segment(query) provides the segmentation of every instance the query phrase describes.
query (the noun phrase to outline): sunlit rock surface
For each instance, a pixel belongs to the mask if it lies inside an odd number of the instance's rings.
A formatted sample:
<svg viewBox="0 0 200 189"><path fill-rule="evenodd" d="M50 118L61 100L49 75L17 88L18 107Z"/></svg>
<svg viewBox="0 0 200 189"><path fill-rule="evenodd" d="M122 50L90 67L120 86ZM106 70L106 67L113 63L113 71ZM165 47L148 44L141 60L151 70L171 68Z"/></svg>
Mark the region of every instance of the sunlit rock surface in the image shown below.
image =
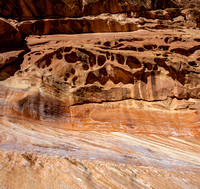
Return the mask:
<svg viewBox="0 0 200 189"><path fill-rule="evenodd" d="M54 1L26 2L22 0L0 1L0 16L4 17L0 21L0 188L10 189L43 188L146 188L185 188L198 189L200 185L200 29L200 20L199 1L158 1L59 1L53 6Z"/></svg>

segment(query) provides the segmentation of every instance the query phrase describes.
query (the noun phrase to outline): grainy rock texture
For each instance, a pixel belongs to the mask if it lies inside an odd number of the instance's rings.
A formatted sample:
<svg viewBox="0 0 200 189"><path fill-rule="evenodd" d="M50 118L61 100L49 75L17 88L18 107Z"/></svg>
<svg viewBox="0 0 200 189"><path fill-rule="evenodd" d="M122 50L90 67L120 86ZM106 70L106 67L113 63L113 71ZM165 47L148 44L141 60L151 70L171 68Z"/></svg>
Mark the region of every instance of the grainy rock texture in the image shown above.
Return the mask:
<svg viewBox="0 0 200 189"><path fill-rule="evenodd" d="M13 188L17 189L40 188L133 188L193 188L198 189L200 185L200 67L200 18L199 1L185 1L181 0L167 1L152 0L146 1L119 1L115 0L109 1L88 0L82 1L61 1L47 0L43 1L3 0L0 4L0 71L0 188Z"/></svg>
<svg viewBox="0 0 200 189"><path fill-rule="evenodd" d="M147 1L139 0L135 1L131 0L72 0L41 0L37 1L31 0L27 1L23 0L2 0L0 3L0 12L2 16L22 20L38 18L37 19L43 18L74 17L78 17L86 15L97 15L103 13L116 13L130 11L139 11L148 9L152 9L165 8L170 7L179 6L179 2L170 0L145 0Z"/></svg>

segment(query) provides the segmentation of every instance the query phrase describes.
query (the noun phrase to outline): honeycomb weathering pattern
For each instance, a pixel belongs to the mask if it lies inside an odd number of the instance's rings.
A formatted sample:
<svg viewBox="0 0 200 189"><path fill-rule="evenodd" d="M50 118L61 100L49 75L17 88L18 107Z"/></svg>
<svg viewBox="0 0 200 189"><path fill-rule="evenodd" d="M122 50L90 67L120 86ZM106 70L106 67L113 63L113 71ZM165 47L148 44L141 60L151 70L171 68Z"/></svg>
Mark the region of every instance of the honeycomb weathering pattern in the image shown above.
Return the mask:
<svg viewBox="0 0 200 189"><path fill-rule="evenodd" d="M191 188L197 189L200 185L200 134L200 21L199 0L186 1L182 0L165 1L155 0L140 1L124 0L86 0L82 1L68 0L40 0L36 1L14 0L0 0L0 7L0 27L0 188L31 189L37 189L50 188L54 189L79 188L89 189L102 188L156 188Z"/></svg>
<svg viewBox="0 0 200 189"><path fill-rule="evenodd" d="M60 41L52 36L37 37L32 36L27 39L30 52L25 54L20 70L16 71L15 76L3 81L5 82L5 88L2 92L3 96L7 96L8 90L6 86L10 86L11 99L7 106L3 107L6 116L10 111L15 115L47 123L50 120L57 120L58 124L63 125L67 119L66 128L71 128L73 120L84 119L88 120L83 124L90 125L90 119L93 120L90 108L79 115L73 115L72 111L74 107L86 104L124 102L130 101L148 104L153 107L168 111L176 111L185 110L198 112L200 102L199 101L199 52L200 48L197 31L195 38L190 35L191 30L185 30L186 34L180 31L175 34L172 30L162 31L157 31L156 35L150 31L143 30L134 33L118 34L86 34L81 38L82 35L75 35L73 40L70 35L60 37ZM128 122L137 125L137 122L131 116ZM122 128L128 128L127 118L125 118ZM193 135L197 136L198 127L193 130ZM17 85L21 86L17 92L14 92ZM119 130L118 124L112 128ZM182 136L186 131L179 131ZM165 130L160 130L159 133L165 133ZM171 135L174 131L167 130ZM101 121L95 123L101 125ZM84 129L85 125L79 128ZM141 108L147 106L141 105ZM139 122L138 125L144 125ZM133 132L136 132L133 126ZM6 109L10 109L7 113Z"/></svg>

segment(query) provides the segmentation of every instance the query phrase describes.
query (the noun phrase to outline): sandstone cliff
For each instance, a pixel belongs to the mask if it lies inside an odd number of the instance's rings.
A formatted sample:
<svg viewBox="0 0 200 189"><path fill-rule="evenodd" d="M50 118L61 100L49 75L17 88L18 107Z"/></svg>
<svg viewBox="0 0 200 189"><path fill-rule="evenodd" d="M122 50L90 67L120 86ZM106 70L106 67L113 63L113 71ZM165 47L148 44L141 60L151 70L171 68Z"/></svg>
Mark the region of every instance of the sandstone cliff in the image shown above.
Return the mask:
<svg viewBox="0 0 200 189"><path fill-rule="evenodd" d="M180 6L180 1L164 0L149 0L145 1L141 0L136 1L128 0L103 0L105 1L99 0L65 0L61 1L51 0L41 0L36 2L32 0L28 1L22 0L2 0L0 4L0 11L2 16L5 17L21 20L47 18L53 18L74 17L78 17L88 15L97 15L103 13L117 13L131 11L138 11L145 10L158 9L170 7L176 7Z"/></svg>
<svg viewBox="0 0 200 189"><path fill-rule="evenodd" d="M150 0L146 1L116 0L107 1L93 0L78 1L68 0L63 1L45 0L34 1L16 0L1 0L0 6L0 80L0 188L103 188L199 188L200 184L200 134L200 14L199 1L173 0L169 1Z"/></svg>

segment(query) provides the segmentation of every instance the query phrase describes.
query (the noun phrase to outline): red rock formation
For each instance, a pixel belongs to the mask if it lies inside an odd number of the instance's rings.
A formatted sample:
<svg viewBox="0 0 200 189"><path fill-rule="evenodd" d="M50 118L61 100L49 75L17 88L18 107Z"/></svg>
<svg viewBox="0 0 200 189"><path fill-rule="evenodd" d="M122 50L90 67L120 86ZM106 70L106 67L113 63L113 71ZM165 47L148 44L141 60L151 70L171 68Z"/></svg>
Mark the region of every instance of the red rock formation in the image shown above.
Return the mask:
<svg viewBox="0 0 200 189"><path fill-rule="evenodd" d="M200 165L199 152L200 136L200 51L199 12L198 1L191 1L186 5L185 1L91 1L44 1L30 2L9 0L0 2L0 15L14 20L1 18L0 23L0 147L0 188L131 188L198 188L200 184Z"/></svg>
<svg viewBox="0 0 200 189"><path fill-rule="evenodd" d="M19 46L23 44L21 44L22 40L21 35L19 31L15 25L11 22L8 22L6 19L0 18L0 39L1 43L0 44L0 48L4 48L5 49L7 47L11 47L11 44L13 49L13 45L17 45Z"/></svg>
<svg viewBox="0 0 200 189"><path fill-rule="evenodd" d="M139 11L147 9L155 9L179 6L179 2L170 0L166 1L156 0L150 0L144 1L140 0L136 1L126 0L121 1L119 0L103 0L105 1L97 0L78 0L80 1L72 0L61 1L51 0L41 0L36 2L32 0L27 2L23 0L2 0L0 4L0 12L2 16L16 19L21 20L47 18L53 18L74 17L78 17L88 15L97 15L103 13L115 13L131 11Z"/></svg>
<svg viewBox="0 0 200 189"><path fill-rule="evenodd" d="M13 116L23 116L42 121L50 119L57 120L57 125L63 125L64 120L66 127L71 128L77 122L83 121L82 125L80 129L88 128L94 129L98 124L102 125L103 122L107 122L111 125L115 125L113 129L120 130L120 126L125 130L129 129L135 132L145 128L145 122L149 122L149 132L158 133L156 129L151 130L152 125L156 126L156 122L148 117L149 113L156 113L155 117L162 120L170 124L166 124L168 129L159 131L161 133L170 132L167 134L172 134L177 128L180 135L187 135L184 129L188 124L195 128L190 134L194 136L198 136L198 128L195 123L198 122L199 96L199 66L198 53L200 45L197 39L192 37L191 32L195 33L195 30L187 30L175 33L173 30L157 31L157 34L143 30L134 33L120 34L86 34L81 38L82 35L75 35L73 40L70 36L60 36L60 39L50 36L35 38L31 37L27 39L30 52L25 55L20 70L16 72L15 76L5 81L1 90L2 103L6 98L9 85L9 92L12 97L7 103L9 108L3 106L4 117L9 115L11 110ZM147 110L147 115L145 120L141 120L140 116L131 116L139 113L138 107L142 108L143 116L145 117L146 106L158 109L162 112L170 111L160 118L154 110ZM173 114L176 118L181 120L183 115L194 116L190 124L188 120L179 126L181 121L177 123L169 118L172 110L179 112ZM122 114L119 120L111 118L120 110ZM186 113L178 111L189 109ZM91 124L91 120L95 121L95 125ZM97 106L98 113L94 113ZM105 102L102 106L97 104ZM85 105L83 104L94 103L91 105ZM75 118L70 118L72 113ZM198 31L194 37L198 37ZM129 125L135 125L130 129ZM168 125L172 125L169 130ZM26 83L23 82L26 77ZM81 107L81 113L78 111ZM106 106L107 103L112 105ZM182 131L178 128L182 127ZM112 123L112 120L117 123ZM110 114L109 118L106 117Z"/></svg>

